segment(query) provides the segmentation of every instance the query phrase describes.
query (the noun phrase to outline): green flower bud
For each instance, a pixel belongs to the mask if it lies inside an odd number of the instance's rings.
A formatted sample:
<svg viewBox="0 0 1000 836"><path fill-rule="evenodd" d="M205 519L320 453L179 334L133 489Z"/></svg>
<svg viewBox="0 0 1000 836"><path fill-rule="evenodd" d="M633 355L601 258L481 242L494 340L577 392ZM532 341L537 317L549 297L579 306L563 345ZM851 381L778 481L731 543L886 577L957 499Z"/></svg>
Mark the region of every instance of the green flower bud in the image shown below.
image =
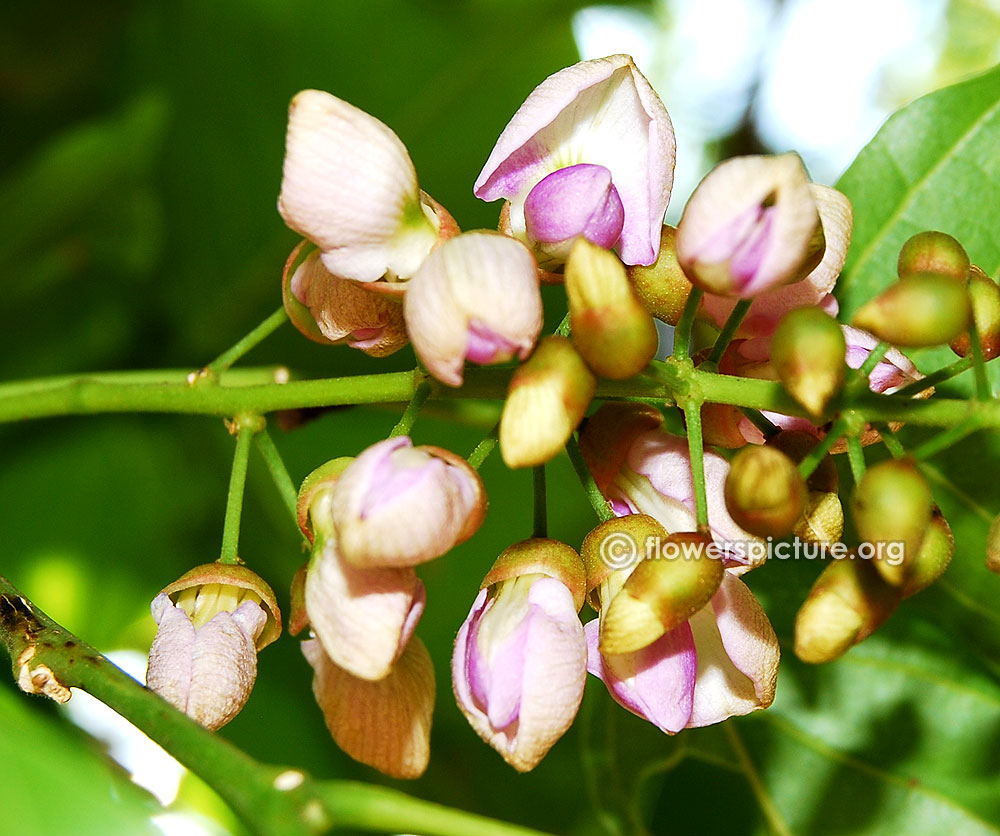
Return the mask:
<svg viewBox="0 0 1000 836"><path fill-rule="evenodd" d="M792 310L782 319L773 337L771 361L785 389L813 416L822 415L830 401L843 384L846 365L846 341L840 325L830 316L818 308L803 307Z"/></svg>
<svg viewBox="0 0 1000 836"><path fill-rule="evenodd" d="M855 491L852 501L852 509L857 530L861 540L874 545L876 554L875 564L882 577L893 586L900 587L909 575L931 521L933 499L929 486L912 461L908 459L897 459L882 462L868 469Z"/></svg>
<svg viewBox="0 0 1000 836"><path fill-rule="evenodd" d="M900 592L885 582L871 561L853 557L836 560L827 565L816 581L796 617L794 644L795 653L804 662L816 664L832 661L869 636L893 613L900 600Z"/></svg>
<svg viewBox="0 0 1000 836"><path fill-rule="evenodd" d="M644 514L631 514L602 522L586 535L580 550L587 577L586 590L588 603L598 612L607 606L621 588L632 571L647 556L651 544L666 542L668 535L663 526L654 518Z"/></svg>
<svg viewBox="0 0 1000 836"><path fill-rule="evenodd" d="M1000 287L979 268L973 264L969 269L967 287L971 302L974 321L982 346L984 357L988 361L1000 355ZM959 357L966 357L971 349L971 335L966 331L950 342L950 347Z"/></svg>
<svg viewBox="0 0 1000 836"><path fill-rule="evenodd" d="M938 508L934 507L931 521L915 559L908 569L902 588L902 598L907 598L925 589L940 578L947 568L954 553L954 539L950 526Z"/></svg>
<svg viewBox="0 0 1000 836"><path fill-rule="evenodd" d="M843 536L844 526L844 516L842 504L838 493L815 490L811 490L808 495L805 508L793 530L794 535L801 540L811 543L826 543L839 542Z"/></svg>
<svg viewBox="0 0 1000 836"><path fill-rule="evenodd" d="M710 536L692 532L673 534L655 544L660 551L637 565L620 590L602 612L600 624L600 651L606 654L618 654L635 652L649 645L690 618L710 601L722 582L724 573L723 560L711 550L712 540Z"/></svg>
<svg viewBox="0 0 1000 836"><path fill-rule="evenodd" d="M725 496L726 506L734 521L743 529L756 536L780 538L790 533L805 508L806 496L806 485L793 461L777 448L751 445L741 449L734 457L725 483Z"/></svg>
<svg viewBox="0 0 1000 836"><path fill-rule="evenodd" d="M627 278L624 266L615 254L580 238L574 245L565 267L565 278L570 312L573 342L587 363L597 374L612 379L625 379L633 376L645 368L655 355L658 344L658 336L653 318L636 297Z"/></svg>
<svg viewBox="0 0 1000 836"><path fill-rule="evenodd" d="M923 272L909 273L861 308L854 316L853 325L870 332L880 339L904 347L928 347L951 342L967 329L972 315L970 299L964 284L942 274Z"/></svg>
<svg viewBox="0 0 1000 836"><path fill-rule="evenodd" d="M950 235L937 231L924 231L913 236L903 245L898 259L897 268L898 275L902 277L915 273L928 272L949 276L955 279L964 279L970 265L969 257L960 243Z"/></svg>
<svg viewBox="0 0 1000 836"><path fill-rule="evenodd" d="M662 229L659 255L656 262L650 266L634 265L627 267L627 275L636 294L647 310L655 317L671 325L677 325L693 286L683 272L677 260L675 240L676 228L665 224Z"/></svg>
<svg viewBox="0 0 1000 836"><path fill-rule="evenodd" d="M502 456L508 467L514 468L540 465L554 457L563 447L584 416L596 390L597 380L568 338L550 335L540 342L531 357L516 370L511 380L499 427L499 440Z"/></svg>

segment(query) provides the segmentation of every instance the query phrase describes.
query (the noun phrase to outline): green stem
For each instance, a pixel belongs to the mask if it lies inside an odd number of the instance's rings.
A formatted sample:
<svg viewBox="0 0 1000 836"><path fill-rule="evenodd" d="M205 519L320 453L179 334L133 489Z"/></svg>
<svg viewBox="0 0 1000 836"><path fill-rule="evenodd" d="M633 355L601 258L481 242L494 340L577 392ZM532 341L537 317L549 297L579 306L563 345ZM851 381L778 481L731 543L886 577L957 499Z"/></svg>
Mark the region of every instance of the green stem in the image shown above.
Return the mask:
<svg viewBox="0 0 1000 836"><path fill-rule="evenodd" d="M488 435L482 440L470 454L467 459L468 464L475 470L479 470L482 465L492 452L498 443L499 421L492 429Z"/></svg>
<svg viewBox="0 0 1000 836"><path fill-rule="evenodd" d="M764 415L759 410L748 407L742 407L741 411L766 438L771 438L781 430L774 424Z"/></svg>
<svg viewBox="0 0 1000 836"><path fill-rule="evenodd" d="M586 463L576 437L572 435L566 443L566 451L590 503L598 518L602 522L613 519L615 515L611 508L609 503L600 490Z"/></svg>
<svg viewBox="0 0 1000 836"><path fill-rule="evenodd" d="M264 460L274 483L286 508L290 513L297 530L298 530L297 501L298 491L276 446L269 432L264 428L259 431L254 439L256 447Z"/></svg>
<svg viewBox="0 0 1000 836"><path fill-rule="evenodd" d="M974 317L972 317L969 330L970 336L970 344L975 380L976 396L978 400L983 401L989 400L992 396L986 369L986 362L983 350L981 337Z"/></svg>
<svg viewBox="0 0 1000 836"><path fill-rule="evenodd" d="M973 364L973 359L971 355L960 359L930 374L919 380L910 383L893 393L894 396L912 397L931 387L948 380L968 370Z"/></svg>
<svg viewBox="0 0 1000 836"><path fill-rule="evenodd" d="M547 538L547 508L545 464L533 467L533 538Z"/></svg>
<svg viewBox="0 0 1000 836"><path fill-rule="evenodd" d="M262 419L258 416L238 416L236 420L237 438L228 492L221 551L219 562L226 564L237 564L241 562L238 556L238 546L244 494L250 449L254 436L262 427Z"/></svg>
<svg viewBox="0 0 1000 836"><path fill-rule="evenodd" d="M800 476L804 479L808 479L836 443L844 434L847 428L847 421L842 418L835 421L831 426L824 437L803 459L799 465Z"/></svg>
<svg viewBox="0 0 1000 836"><path fill-rule="evenodd" d="M741 299L736 304L723 326L707 359L713 368L717 367L724 353L749 309L752 303L753 299Z"/></svg>
<svg viewBox="0 0 1000 836"><path fill-rule="evenodd" d="M906 456L906 451L895 432L886 424L878 426L879 434L884 444L889 451L893 458L901 458Z"/></svg>
<svg viewBox="0 0 1000 836"><path fill-rule="evenodd" d="M289 319L283 305L230 348L221 354L204 368L203 373L208 377L216 378L273 333Z"/></svg>
<svg viewBox="0 0 1000 836"><path fill-rule="evenodd" d="M849 462L854 480L856 484L860 482L865 473L866 467L862 445L859 437L855 435L849 435L847 438L847 449Z"/></svg>
<svg viewBox="0 0 1000 836"><path fill-rule="evenodd" d="M262 836L311 836L329 831L332 827L390 833L419 832L429 836L544 836L539 832L416 799L392 789L348 781L317 781L303 772L257 762L220 736L209 732L122 671L94 649L43 614L6 579L0 575L0 641L10 654L16 679L34 693L41 692L58 699L68 698L68 687L86 691L136 726L215 790L253 832ZM276 787L278 777L298 779L298 785L284 791Z"/></svg>
<svg viewBox="0 0 1000 836"><path fill-rule="evenodd" d="M981 422L978 416L974 415L964 421L940 433L916 447L911 454L918 460L925 460L947 449L968 435L981 429Z"/></svg>
<svg viewBox="0 0 1000 836"><path fill-rule="evenodd" d="M692 288L675 330L673 356L679 358L687 358L690 354L691 333L695 316L703 294L699 288Z"/></svg>
<svg viewBox="0 0 1000 836"><path fill-rule="evenodd" d="M392 438L409 434L420 410L430 393L431 385L429 380L424 379L417 386L403 414L388 436ZM414 375L420 374L419 370L415 370Z"/></svg>
<svg viewBox="0 0 1000 836"><path fill-rule="evenodd" d="M870 353L858 370L859 380L863 380L866 389L868 386L868 377L892 346L887 341L880 341Z"/></svg>
<svg viewBox="0 0 1000 836"><path fill-rule="evenodd" d="M684 410L693 484L697 525L700 532L708 533L709 527L706 482L704 466L704 451L701 421L701 401L691 398L684 403Z"/></svg>

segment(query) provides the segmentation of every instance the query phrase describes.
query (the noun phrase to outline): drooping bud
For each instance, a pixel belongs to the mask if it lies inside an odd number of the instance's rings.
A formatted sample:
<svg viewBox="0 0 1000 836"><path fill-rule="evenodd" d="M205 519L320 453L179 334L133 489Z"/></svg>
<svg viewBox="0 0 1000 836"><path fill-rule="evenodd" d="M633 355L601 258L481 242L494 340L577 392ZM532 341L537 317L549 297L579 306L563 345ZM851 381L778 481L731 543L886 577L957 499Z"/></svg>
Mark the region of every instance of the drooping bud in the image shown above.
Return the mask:
<svg viewBox="0 0 1000 836"><path fill-rule="evenodd" d="M853 325L871 332L880 339L904 347L925 347L949 343L967 329L972 315L970 299L964 283L939 273L909 273L862 307L854 316Z"/></svg>
<svg viewBox="0 0 1000 836"><path fill-rule="evenodd" d="M907 598L926 588L938 580L948 567L953 556L955 543L950 526L938 508L935 507L931 521L915 559L908 568L902 588L902 598Z"/></svg>
<svg viewBox="0 0 1000 836"><path fill-rule="evenodd" d="M516 370L511 380L499 427L499 442L504 462L511 468L540 465L554 457L563 447L584 416L596 390L597 381L569 339L559 336L550 336L543 339L529 359Z"/></svg>
<svg viewBox="0 0 1000 836"><path fill-rule="evenodd" d="M772 343L772 363L785 389L814 417L822 416L829 402L842 386L845 374L847 345L843 332L837 321L818 308L801 308L792 311L783 318L776 331Z"/></svg>
<svg viewBox="0 0 1000 836"><path fill-rule="evenodd" d="M565 262L576 239L580 237L602 248L610 249L618 242L624 223L624 209L617 190L613 184L611 172L603 166L588 164L577 164L556 171L548 175L532 188L524 203L527 241L543 269L557 268Z"/></svg>
<svg viewBox="0 0 1000 836"><path fill-rule="evenodd" d="M905 242L898 257L897 271L900 278L910 274L927 272L945 275L957 280L964 280L970 267L969 258L964 248L954 237L940 231L924 231L913 236Z"/></svg>
<svg viewBox="0 0 1000 836"><path fill-rule="evenodd" d="M656 353L658 337L653 318L636 297L629 282L623 264L615 254L580 238L572 248L565 270L573 342L589 366L600 375L613 379L625 379L633 376L646 367Z"/></svg>
<svg viewBox="0 0 1000 836"><path fill-rule="evenodd" d="M453 220L418 188L415 170L404 145L388 127L371 115L327 93L307 89L297 94L290 105L284 169L278 208L287 225L315 243L322 251L322 262L333 275L370 283L384 278L393 284L412 276Z"/></svg>
<svg viewBox="0 0 1000 836"><path fill-rule="evenodd" d="M690 198L677 229L676 243L679 263L691 282L707 292L725 296L752 298L769 289L798 281L812 271L821 261L825 246L817 205L800 158L792 153L779 156L750 156L734 158L721 163L704 178Z"/></svg>
<svg viewBox="0 0 1000 836"><path fill-rule="evenodd" d="M988 361L1000 355L1000 287L977 266L973 265L969 268L967 287L971 302L974 321L982 347L984 359ZM966 357L971 350L971 337L969 332L964 332L951 342L950 347L959 357Z"/></svg>
<svg viewBox="0 0 1000 836"><path fill-rule="evenodd" d="M548 229L562 226L566 219L576 235L593 223L605 240L615 231L619 202L624 212L617 244L625 264L652 264L656 259L660 230L672 187L675 149L674 133L666 108L628 55L616 55L577 63L550 76L530 94L503 131L475 184L475 196L487 201L506 198L510 233L526 241L529 223ZM578 165L587 163L610 173L610 185L603 187L603 174ZM608 247L603 241L585 234L591 240ZM565 234L546 231L550 237ZM538 205L529 207L529 197Z"/></svg>
<svg viewBox="0 0 1000 836"><path fill-rule="evenodd" d="M856 488L852 501L852 509L857 530L861 540L875 549L874 564L886 582L900 588L910 571L931 521L933 499L929 486L913 462L907 459L895 459L881 462L868 469Z"/></svg>
<svg viewBox="0 0 1000 836"><path fill-rule="evenodd" d="M257 673L257 651L277 639L281 629L280 615L272 589L252 571L239 565L207 564L191 570L156 596L151 608L159 629L150 650L147 677L148 687L210 731L220 728L236 716L249 698Z"/></svg>
<svg viewBox="0 0 1000 836"><path fill-rule="evenodd" d="M419 359L435 377L450 386L461 386L466 359L481 365L505 362L515 357L525 359L531 351L542 327L542 305L535 259L523 244L494 232L476 231L460 235L438 246L425 261L409 283L404 300L404 314L409 335Z"/></svg>
<svg viewBox="0 0 1000 836"><path fill-rule="evenodd" d="M414 447L409 437L401 436L376 443L360 454L344 471L334 487L331 509L340 551L346 561L360 568L412 566L439 557L474 534L484 520L486 504L485 493L479 476L461 457L441 448L426 446Z"/></svg>
<svg viewBox="0 0 1000 836"><path fill-rule="evenodd" d="M794 646L796 655L804 662L816 664L832 661L869 636L894 612L900 600L900 591L886 583L871 561L853 556L836 560L826 565L796 616Z"/></svg>
<svg viewBox="0 0 1000 836"><path fill-rule="evenodd" d="M583 603L585 573L579 555L567 545L549 539L532 539L513 545L502 554L484 580L478 596L457 637L452 662L453 682L457 704L476 732L520 772L532 770L572 723L582 698L586 675L587 651L582 626L576 614Z"/></svg>
<svg viewBox="0 0 1000 836"><path fill-rule="evenodd" d="M806 485L793 461L775 447L750 445L739 450L733 458L725 485L726 507L736 523L747 531L758 536L779 538L791 533L805 507L807 492Z"/></svg>
<svg viewBox="0 0 1000 836"><path fill-rule="evenodd" d="M377 681L361 679L335 664L324 652L322 645L315 639L302 642L302 651L314 671L313 692L334 741L349 756L393 778L410 779L419 777L426 769L430 752L429 744L435 693L434 669L429 654L419 638L413 636L387 676Z"/></svg>
<svg viewBox="0 0 1000 836"><path fill-rule="evenodd" d="M655 551L637 565L619 591L601 613L600 649L603 654L618 654L635 652L653 643L663 635L687 621L713 598L721 583L725 571L721 553L715 553L711 536L690 532L672 534L655 544Z"/></svg>
<svg viewBox="0 0 1000 836"><path fill-rule="evenodd" d="M668 535L663 526L653 517L643 514L628 514L601 523L589 532L583 542L580 553L586 570L587 581L586 586L587 600L595 610L601 611L611 603L631 573L658 545L667 542Z"/></svg>
<svg viewBox="0 0 1000 836"><path fill-rule="evenodd" d="M633 289L641 302L652 315L668 324L676 326L679 320L691 291L693 287L678 264L675 240L677 228L664 224L661 234L659 254L655 263L649 266L635 265L627 267L627 274Z"/></svg>
<svg viewBox="0 0 1000 836"><path fill-rule="evenodd" d="M390 296L372 291L363 284L336 276L329 272L321 260L319 251L315 250L299 263L298 257L302 249L301 244L287 260L283 282L283 303L290 320L301 333L317 342L336 345L345 344L376 357L388 356L408 343L401 303Z"/></svg>

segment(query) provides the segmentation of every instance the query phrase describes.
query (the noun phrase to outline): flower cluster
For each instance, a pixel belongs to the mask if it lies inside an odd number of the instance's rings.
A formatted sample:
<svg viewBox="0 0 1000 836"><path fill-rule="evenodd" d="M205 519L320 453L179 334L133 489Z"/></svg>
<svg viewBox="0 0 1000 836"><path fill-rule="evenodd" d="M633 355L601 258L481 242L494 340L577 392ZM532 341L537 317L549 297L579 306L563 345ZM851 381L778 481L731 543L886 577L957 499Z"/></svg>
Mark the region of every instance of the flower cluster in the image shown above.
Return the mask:
<svg viewBox="0 0 1000 836"><path fill-rule="evenodd" d="M451 669L456 703L475 731L518 771L532 770L574 721L588 672L602 681L614 700L668 735L769 707L775 698L780 651L770 620L743 577L761 565L747 545L792 535L811 542L834 542L844 534L844 509L831 453L877 442L880 430L840 416L845 392L920 395L921 373L897 347L951 344L957 353L1000 354L1000 290L948 235L915 235L900 254L899 281L841 325L833 289L845 262L852 229L852 205L834 188L812 183L797 155L738 157L717 165L694 191L676 228L664 224L674 172L675 135L665 106L627 55L581 62L550 76L529 95L500 136L474 185L475 196L502 202L497 230L460 231L451 214L422 190L404 144L382 121L325 92L305 90L291 102L279 212L304 238L286 261L281 290L290 321L309 338L384 357L410 343L435 392L466 386L467 365L515 364L496 433L507 466L540 468L568 446L601 521L576 548L540 535L504 550L486 574L455 640ZM309 630L301 650L314 671L313 690L334 740L352 757L395 777L417 777L427 766L436 681L427 650L414 633L428 599L416 569L470 538L484 521L487 495L475 468L453 453L395 434L350 458L333 459L306 478L298 495L298 521L312 549L292 588L291 633ZM902 456L856 473L851 509L861 541L901 543L902 561L839 560L825 567L799 614L794 651L810 663L834 659L875 630L902 600L937 580L952 556L952 537L918 468ZM223 725L244 705L256 672L256 652L281 629L274 597L240 571L170 586L152 604L160 629L150 657L149 685L211 729ZM619 381L689 380L777 381L782 397L763 412L707 401L697 387L675 386L666 397L628 398ZM564 284L566 317L555 333L543 335L542 283ZM681 350L667 363L657 362L658 320L677 326ZM650 542L672 544L685 559L643 559ZM694 317L721 336L712 344L690 346ZM607 401L592 410L603 378ZM579 614L585 603L598 614L584 623Z"/></svg>

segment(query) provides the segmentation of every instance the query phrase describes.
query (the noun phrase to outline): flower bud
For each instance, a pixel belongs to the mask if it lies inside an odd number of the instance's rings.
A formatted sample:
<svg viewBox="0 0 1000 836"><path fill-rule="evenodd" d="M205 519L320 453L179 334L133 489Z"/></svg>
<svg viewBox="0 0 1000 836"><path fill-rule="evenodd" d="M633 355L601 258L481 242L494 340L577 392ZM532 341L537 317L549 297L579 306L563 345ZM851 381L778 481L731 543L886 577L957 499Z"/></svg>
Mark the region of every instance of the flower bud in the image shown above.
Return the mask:
<svg viewBox="0 0 1000 836"><path fill-rule="evenodd" d="M898 605L900 598L899 590L887 584L870 560L865 560L852 555L848 558L835 560L827 565L815 583L796 617L794 646L796 655L804 662L817 664L832 661L866 638L886 621Z"/></svg>
<svg viewBox="0 0 1000 836"><path fill-rule="evenodd" d="M661 234L659 254L655 263L649 266L635 265L627 267L628 278L636 295L648 311L655 317L673 326L677 325L691 291L693 287L678 264L675 241L676 228L668 225L663 225Z"/></svg>
<svg viewBox="0 0 1000 836"><path fill-rule="evenodd" d="M944 275L925 272L909 273L862 307L854 316L853 323L856 327L867 330L880 339L904 347L925 347L948 343L956 338L968 328L972 313L969 295L963 283Z"/></svg>
<svg viewBox="0 0 1000 836"><path fill-rule="evenodd" d="M479 476L461 457L441 448L426 446L414 447L409 437L401 436L376 443L363 452L345 469L333 489L331 511L340 551L347 562L361 568L411 566L439 557L474 534L484 520L486 505L485 493Z"/></svg>
<svg viewBox="0 0 1000 836"><path fill-rule="evenodd" d="M936 506L930 523L915 559L909 567L902 588L902 598L907 598L921 591L937 581L946 570L954 554L954 538L949 524Z"/></svg>
<svg viewBox="0 0 1000 836"><path fill-rule="evenodd" d="M587 534L582 544L580 553L586 570L586 587L587 599L592 608L599 612L609 605L622 587L632 571L646 558L652 545L666 542L668 535L664 527L654 518L645 514L628 514L602 522Z"/></svg>
<svg viewBox="0 0 1000 836"><path fill-rule="evenodd" d="M658 343L658 336L653 318L637 299L630 285L623 264L613 253L582 239L574 243L565 271L573 342L589 366L600 375L613 379L625 379L633 376L646 367L655 355Z"/></svg>
<svg viewBox="0 0 1000 836"><path fill-rule="evenodd" d="M603 166L588 164L577 164L556 171L546 176L531 189L524 203L527 241L543 269L554 269L564 264L575 241L580 237L602 248L610 249L618 242L624 223L624 209L617 190L613 184L611 172Z"/></svg>
<svg viewBox="0 0 1000 836"><path fill-rule="evenodd" d="M563 241L578 234L606 248L616 243L625 264L652 264L656 259L660 230L672 187L675 147L673 128L664 105L628 55L615 55L581 62L551 75L529 95L502 133L475 184L475 196L487 201L506 198L511 235L528 240L533 233L540 242ZM545 257L552 260L559 255L558 248Z"/></svg>
<svg viewBox="0 0 1000 836"><path fill-rule="evenodd" d="M904 243L898 258L897 271L900 278L910 274L928 272L948 276L957 280L964 280L970 267L969 258L964 248L954 237L940 231L924 231L913 236Z"/></svg>
<svg viewBox="0 0 1000 836"><path fill-rule="evenodd" d="M844 531L844 516L843 507L838 493L810 489L803 512L793 528L793 534L802 541L809 543L829 543L840 542Z"/></svg>
<svg viewBox="0 0 1000 836"><path fill-rule="evenodd" d="M281 629L280 615L272 589L253 573L241 565L207 564L191 570L156 596L151 607L158 630L150 650L147 674L147 686L207 729L216 730L232 720L244 706L253 688L257 670L257 651L276 639Z"/></svg>
<svg viewBox="0 0 1000 836"><path fill-rule="evenodd" d="M532 770L572 723L582 698L587 667L587 649L577 612L583 602L584 570L578 554L567 545L549 539L532 539L516 544L502 554L487 577L456 639L452 665L456 702L476 732L520 772Z"/></svg>
<svg viewBox="0 0 1000 836"><path fill-rule="evenodd" d="M783 318L776 331L772 343L772 363L785 389L814 417L822 416L832 398L843 384L845 374L847 345L843 332L836 320L817 308L801 308L792 311Z"/></svg>
<svg viewBox="0 0 1000 836"><path fill-rule="evenodd" d="M725 485L726 506L734 521L742 528L757 536L779 538L791 533L805 507L807 491L805 483L791 459L775 447L750 445L739 450L732 460Z"/></svg>
<svg viewBox="0 0 1000 836"><path fill-rule="evenodd" d="M713 553L711 536L692 532L672 534L654 544L659 553L650 554L636 566L620 590L601 613L600 649L603 654L632 653L651 644L668 632L687 621L713 598L721 583L725 572L721 554Z"/></svg>
<svg viewBox="0 0 1000 836"><path fill-rule="evenodd" d="M537 466L553 458L563 447L584 416L596 390L597 380L578 353L569 339L559 336L550 336L543 339L529 359L516 370L511 380L499 427L499 442L504 462L511 468Z"/></svg>
<svg viewBox="0 0 1000 836"><path fill-rule="evenodd" d="M977 266L973 265L969 268L967 285L972 307L973 316L981 344L985 360L991 360L1000 354L1000 287ZM969 332L964 332L950 342L950 346L957 355L964 357L968 355L971 349L971 337Z"/></svg>
<svg viewBox="0 0 1000 836"><path fill-rule="evenodd" d="M820 264L825 247L818 209L800 159L794 153L778 156L750 156L734 158L721 163L704 178L690 198L678 226L676 240L678 261L692 283L713 294L751 298L769 289L798 281Z"/></svg>
<svg viewBox="0 0 1000 836"><path fill-rule="evenodd" d="M322 645L315 639L302 642L302 651L314 671L313 692L334 741L350 757L394 778L411 779L419 777L425 770L429 760L430 738L435 692L434 668L429 654L420 639L414 636L388 675L377 681L360 679L338 666L324 653Z"/></svg>
<svg viewBox="0 0 1000 836"><path fill-rule="evenodd" d="M986 557L985 564L988 569L995 573L1000 574L1000 514L992 520L988 533L986 547Z"/></svg>
<svg viewBox="0 0 1000 836"><path fill-rule="evenodd" d="M800 464L820 441L816 436L806 431L792 429L780 431L766 440L765 445L779 450L790 458L796 465ZM806 484L810 491L837 492L839 485L838 471L832 455L826 454L807 479Z"/></svg>
<svg viewBox="0 0 1000 836"><path fill-rule="evenodd" d="M332 539L336 534L332 518L329 514L329 505L324 506L323 511L314 515L312 511L313 503L321 492L330 491L350 464L354 461L354 457L339 457L325 463L310 473L303 481L297 496L296 516L300 529L309 542L313 543L317 535ZM313 532L316 525L318 530Z"/></svg>
<svg viewBox="0 0 1000 836"><path fill-rule="evenodd" d="M897 587L901 586L909 573L931 521L933 499L929 486L912 461L907 459L896 459L881 462L868 469L856 488L852 500L852 509L857 530L862 541L873 545L876 549L877 558L874 563L885 581Z"/></svg>
<svg viewBox="0 0 1000 836"><path fill-rule="evenodd" d="M290 105L284 169L278 208L288 226L318 244L326 269L336 276L371 283L383 278L394 283L412 276L445 230L455 222L419 189L414 168L404 145L386 125L363 111L327 93L308 89L297 94Z"/></svg>
<svg viewBox="0 0 1000 836"><path fill-rule="evenodd" d="M328 271L321 260L319 251L315 250L298 264L298 257L303 249L301 244L287 260L283 282L283 302L290 319L299 331L314 341L326 344L345 344L376 357L388 356L408 343L401 302L385 295L373 292L363 284L336 276Z"/></svg>
<svg viewBox="0 0 1000 836"><path fill-rule="evenodd" d="M536 261L523 244L494 232L478 231L462 234L442 244L433 251L410 282L404 300L404 314L408 331L416 354L431 374L449 386L461 386L465 359L481 365L505 362L516 356L523 360L531 351L542 327L542 308Z"/></svg>

